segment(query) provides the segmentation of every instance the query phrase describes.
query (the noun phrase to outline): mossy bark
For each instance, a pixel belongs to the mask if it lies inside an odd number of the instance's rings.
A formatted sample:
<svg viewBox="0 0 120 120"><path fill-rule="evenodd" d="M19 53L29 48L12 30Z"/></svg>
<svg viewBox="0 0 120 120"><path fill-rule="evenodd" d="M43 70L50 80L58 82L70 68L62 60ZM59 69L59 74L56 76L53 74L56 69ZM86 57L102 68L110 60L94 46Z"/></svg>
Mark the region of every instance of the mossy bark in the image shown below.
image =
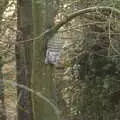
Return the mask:
<svg viewBox="0 0 120 120"><path fill-rule="evenodd" d="M52 65L47 65L44 63L45 57L45 50L44 52L45 41L46 35L44 38L36 39L34 39L33 48L33 63L32 78L31 80L32 84L31 86L34 91L39 92L44 96L48 98L50 102L54 103L55 105L55 92L53 80L54 66ZM53 18L54 14L50 11L53 11L53 6L52 8L53 3L52 0L50 1L46 0L42 0L36 1L38 0L33 0L33 12L34 30L34 36L35 38L45 31L44 30L53 25ZM45 101L41 98L38 97L34 95L32 96L33 108L33 112L34 120L55 120L56 118L55 112L51 106ZM49 37L48 35L47 39Z"/></svg>
<svg viewBox="0 0 120 120"><path fill-rule="evenodd" d="M1 56L0 57L0 120L6 120L5 109L4 96L4 86L3 75L2 70L3 64L3 60Z"/></svg>

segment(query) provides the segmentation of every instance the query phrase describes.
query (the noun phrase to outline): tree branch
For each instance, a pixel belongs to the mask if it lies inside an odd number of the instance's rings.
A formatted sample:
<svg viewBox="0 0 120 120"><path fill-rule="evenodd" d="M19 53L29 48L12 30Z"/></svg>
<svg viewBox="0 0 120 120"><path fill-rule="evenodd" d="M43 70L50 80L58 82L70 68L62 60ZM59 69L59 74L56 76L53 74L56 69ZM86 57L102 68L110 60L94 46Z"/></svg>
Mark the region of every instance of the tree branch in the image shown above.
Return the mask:
<svg viewBox="0 0 120 120"><path fill-rule="evenodd" d="M23 41L12 43L10 44L25 44L23 43L28 42L40 39L41 38L45 38L46 35L49 35L50 39L60 28L61 27L67 23L68 22L75 18L75 17L86 14L87 13L93 12L97 11L95 12L102 11L108 11L113 13L113 15L117 15L119 18L120 14L120 10L117 9L112 7L102 6L98 6L96 7L91 7L83 9L80 10L73 13L69 15L64 19L58 23L58 24L54 26L50 29L48 31L48 29L44 32L38 36L32 39L29 39L25 41Z"/></svg>
<svg viewBox="0 0 120 120"><path fill-rule="evenodd" d="M88 13L93 12L97 11L95 12L102 11L107 11L111 12L115 15L116 15L120 16L120 10L117 9L112 7L102 6L98 6L96 7L92 7L83 9L75 12L67 16L65 20L64 18L63 20L51 29L55 32L57 31L57 30L68 22L75 18L75 17Z"/></svg>

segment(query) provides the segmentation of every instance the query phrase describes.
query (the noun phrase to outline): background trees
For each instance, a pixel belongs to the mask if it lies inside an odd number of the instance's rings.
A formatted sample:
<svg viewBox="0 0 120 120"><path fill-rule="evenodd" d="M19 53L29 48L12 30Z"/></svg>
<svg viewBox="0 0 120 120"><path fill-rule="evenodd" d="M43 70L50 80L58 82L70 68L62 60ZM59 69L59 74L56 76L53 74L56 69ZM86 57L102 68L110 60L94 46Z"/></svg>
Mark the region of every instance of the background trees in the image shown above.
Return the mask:
<svg viewBox="0 0 120 120"><path fill-rule="evenodd" d="M14 52L14 45L12 44L15 39L16 31L16 10L15 5L16 7L16 1L15 1L4 0L0 1L0 51L1 63L0 61L1 67L0 76L2 76L1 80L3 80L4 81L0 83L1 99L1 108L0 113L2 114L1 119L3 119L4 120L5 118L10 120L14 118L12 117L15 117L16 110L15 112L15 107L11 105L13 102L15 104L14 100L16 99L15 96L16 93L14 88L10 86L6 86L6 82L5 79L8 79L14 81L15 77L15 73L14 70L15 66L14 66L15 61ZM6 109L4 110L3 108L2 110L2 106ZM11 101L11 104L10 103L9 105L9 100ZM12 100L9 99L9 97L10 95L10 97ZM5 105L2 105L3 103ZM4 83L4 87L3 85Z"/></svg>
<svg viewBox="0 0 120 120"><path fill-rule="evenodd" d="M117 115L115 111L119 111L117 107L119 104L118 100L119 92L118 81L116 81L119 77L117 66L119 63L119 53L115 52L116 50L119 51L117 39L116 39L119 33L119 28L116 22L118 17L112 12L102 11L94 11L90 13L82 15L79 19L79 17L70 22L68 27L73 34L71 38L72 39L71 45L67 47L64 52L65 66L65 74L61 83L63 85L64 82L64 85L60 92L66 104L66 109L67 109L65 114L67 118L72 119L95 119L93 120L119 119L118 113ZM72 2L66 5L65 9L68 13L71 6L76 12L79 9L97 5L97 6L102 5L113 6L117 8L117 4L120 4L115 1L113 3L109 1L96 1L82 1L82 3L78 1ZM111 109L114 105L115 109ZM113 102L115 100L117 102ZM66 53L66 58L65 56ZM114 100L113 99L114 95ZM112 101L111 100L112 97Z"/></svg>

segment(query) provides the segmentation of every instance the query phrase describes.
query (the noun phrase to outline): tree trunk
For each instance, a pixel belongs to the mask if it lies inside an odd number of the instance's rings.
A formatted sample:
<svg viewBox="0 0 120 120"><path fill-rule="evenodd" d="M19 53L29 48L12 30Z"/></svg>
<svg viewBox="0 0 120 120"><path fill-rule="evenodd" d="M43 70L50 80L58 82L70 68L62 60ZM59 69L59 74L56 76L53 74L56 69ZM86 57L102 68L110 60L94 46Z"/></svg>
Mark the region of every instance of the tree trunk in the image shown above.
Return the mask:
<svg viewBox="0 0 120 120"><path fill-rule="evenodd" d="M39 39L34 39L33 48L33 63L32 80L32 86L33 90L41 93L41 94L49 99L49 101L55 104L55 90L53 81L52 77L53 79L54 66L52 65L47 65L44 63L45 57L45 53L44 49L45 43L46 38L49 38L49 36ZM49 1L50 0L43 0L45 1L40 0L38 3L36 0L33 0L33 8L34 26L34 31L35 37L39 36L40 34L44 32L44 30L52 26L53 24L54 11L53 4L54 6L53 0ZM39 97L33 95L33 112L34 120L55 120L56 118L55 112L52 107L41 98L37 98Z"/></svg>
<svg viewBox="0 0 120 120"><path fill-rule="evenodd" d="M4 99L4 87L3 76L2 71L3 61L1 55L0 57L0 120L6 120L5 110ZM9 1L7 0L4 0L0 1L0 33L1 31L1 26L2 20L2 16L7 6Z"/></svg>
<svg viewBox="0 0 120 120"><path fill-rule="evenodd" d="M0 58L0 120L6 120L5 110L4 99L4 84L2 71L3 61L1 55Z"/></svg>
<svg viewBox="0 0 120 120"><path fill-rule="evenodd" d="M30 81L32 66L32 57L31 59L32 51L32 41L28 42L25 41L29 39L33 36L32 35L32 1L30 0L18 0L18 17L17 15L18 21L17 19L18 23L16 24L18 24L17 28L18 28L17 40L16 40L18 43L16 46L16 57L17 81L18 84L22 84L26 86L26 87L30 87ZM32 111L31 94L29 92L21 88L19 88L17 89L18 95L18 107L17 105L18 111L18 120L32 120ZM19 42L23 41L25 43L21 44L19 43Z"/></svg>

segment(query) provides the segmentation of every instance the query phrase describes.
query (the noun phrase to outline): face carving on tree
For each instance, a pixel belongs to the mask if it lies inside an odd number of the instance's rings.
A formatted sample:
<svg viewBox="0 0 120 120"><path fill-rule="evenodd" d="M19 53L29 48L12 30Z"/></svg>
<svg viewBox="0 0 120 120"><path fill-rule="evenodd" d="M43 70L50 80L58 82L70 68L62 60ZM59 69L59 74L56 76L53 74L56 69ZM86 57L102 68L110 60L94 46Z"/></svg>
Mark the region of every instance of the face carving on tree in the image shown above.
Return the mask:
<svg viewBox="0 0 120 120"><path fill-rule="evenodd" d="M45 61L45 64L57 64L60 58L60 52L59 51L55 51L48 49L47 49Z"/></svg>
<svg viewBox="0 0 120 120"><path fill-rule="evenodd" d="M48 42L47 45L47 49L46 53L45 64L51 64L55 65L58 64L58 63L60 59L60 54L62 47L62 42L60 38L61 33L60 35L60 33L56 33ZM60 21L60 15L56 15L54 19L54 24L57 25Z"/></svg>

